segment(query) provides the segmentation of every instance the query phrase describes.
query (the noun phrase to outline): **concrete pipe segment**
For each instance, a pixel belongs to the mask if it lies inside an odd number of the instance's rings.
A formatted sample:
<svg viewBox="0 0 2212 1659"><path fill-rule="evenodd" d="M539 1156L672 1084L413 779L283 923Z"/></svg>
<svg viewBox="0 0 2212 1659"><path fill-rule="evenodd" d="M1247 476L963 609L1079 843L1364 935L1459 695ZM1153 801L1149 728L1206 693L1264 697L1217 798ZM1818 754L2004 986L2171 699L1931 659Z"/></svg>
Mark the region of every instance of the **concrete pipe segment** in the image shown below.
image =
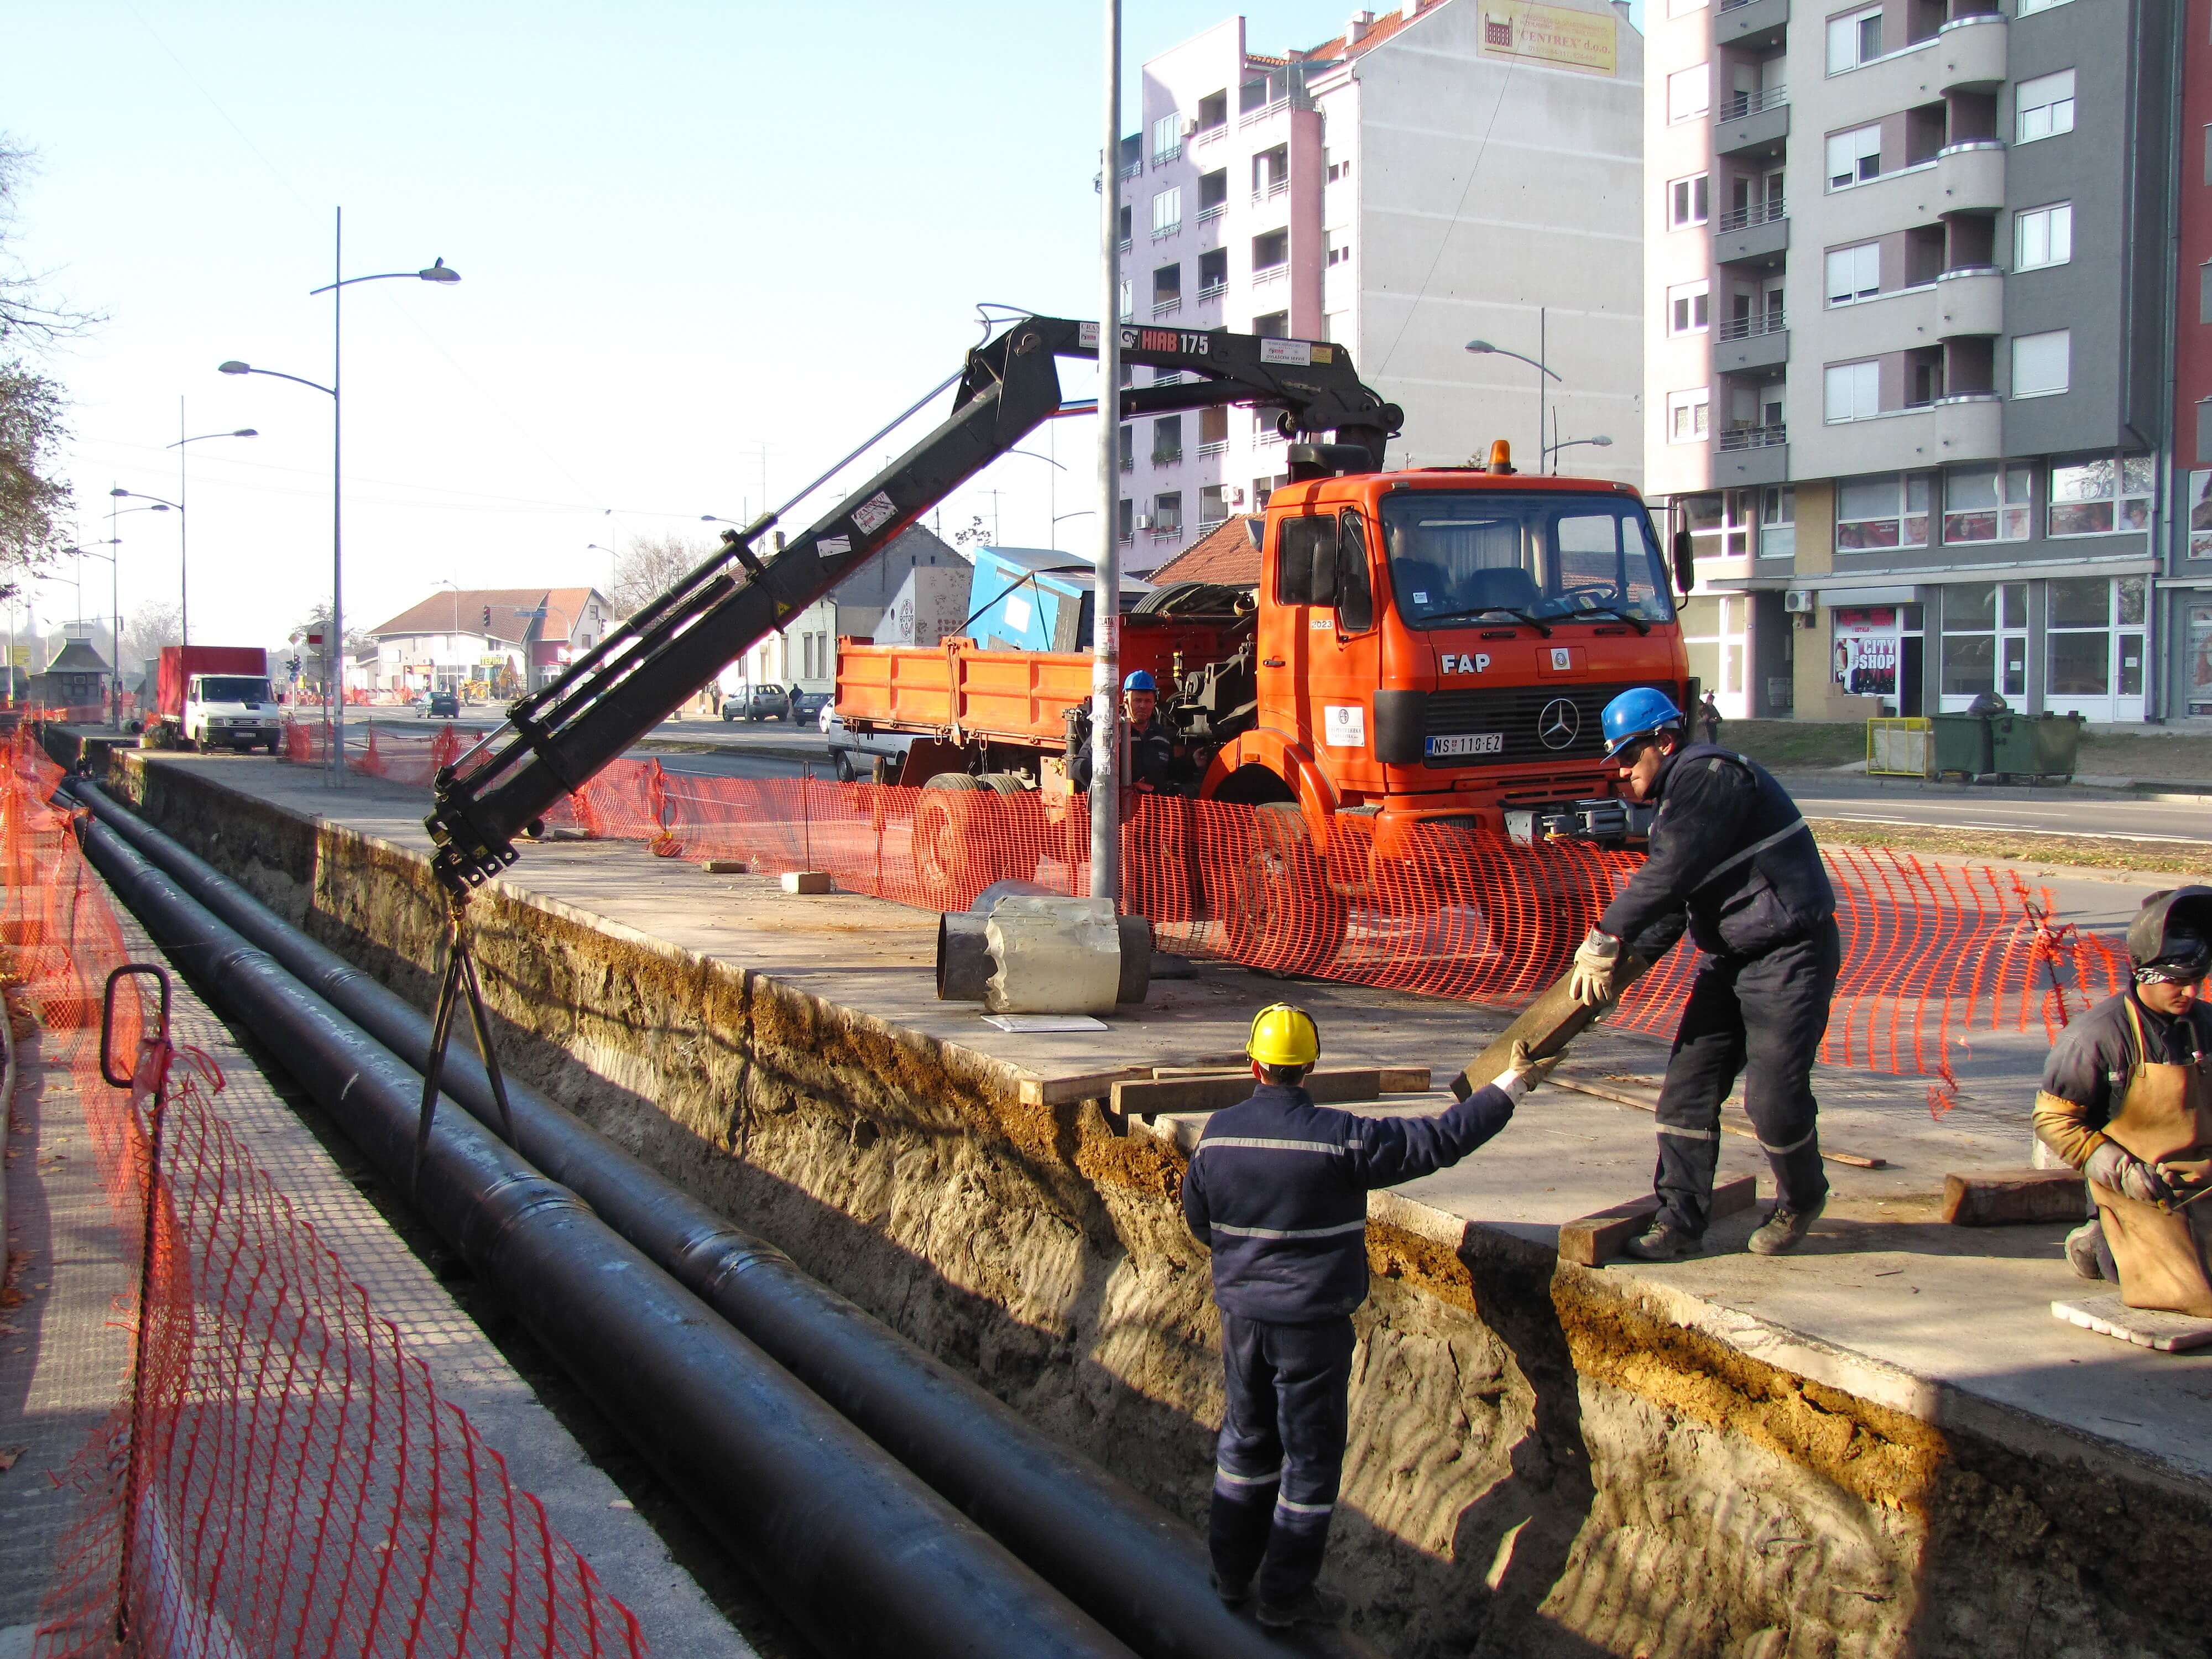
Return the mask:
<svg viewBox="0 0 2212 1659"><path fill-rule="evenodd" d="M1273 1638L1221 1605L1211 1588L1203 1540L1132 1488L1054 1442L998 1400L804 1273L781 1249L732 1224L510 1073L505 1080L520 1151L549 1176L574 1190L610 1225L905 1466L1146 1659L1279 1659L1286 1653L1329 1650L1317 1634ZM429 1042L431 1018L368 974L275 915L238 884L82 779L69 785L100 820L168 875L186 895L269 955L386 1048L420 1064ZM498 1114L481 1060L457 1037L443 1064L441 1088L482 1123L496 1127Z"/></svg>
<svg viewBox="0 0 2212 1659"><path fill-rule="evenodd" d="M420 1214L502 1297L693 1509L740 1559L762 1565L758 1578L798 1627L826 1654L886 1659L1017 1653L1054 1659L1131 1659L1131 1652L603 1223L574 1193L548 1177L456 1108L440 1113L414 1200ZM179 884L102 825L82 823L86 854L173 959L247 1027L397 1187L410 1183L422 1077L187 896Z"/></svg>

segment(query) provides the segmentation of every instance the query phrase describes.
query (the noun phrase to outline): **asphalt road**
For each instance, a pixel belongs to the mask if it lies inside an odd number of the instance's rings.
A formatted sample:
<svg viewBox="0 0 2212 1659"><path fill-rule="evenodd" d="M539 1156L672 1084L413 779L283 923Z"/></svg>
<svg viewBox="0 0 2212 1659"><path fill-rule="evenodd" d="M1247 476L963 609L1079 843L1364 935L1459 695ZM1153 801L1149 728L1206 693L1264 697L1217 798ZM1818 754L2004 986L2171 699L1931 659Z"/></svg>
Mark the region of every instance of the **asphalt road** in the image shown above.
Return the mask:
<svg viewBox="0 0 2212 1659"><path fill-rule="evenodd" d="M2153 840L2212 841L2212 802L2149 799L2118 792L2064 787L2032 789L1876 781L1846 774L1785 774L1783 781L1806 816L1876 823L1906 823L1963 830L2028 830Z"/></svg>

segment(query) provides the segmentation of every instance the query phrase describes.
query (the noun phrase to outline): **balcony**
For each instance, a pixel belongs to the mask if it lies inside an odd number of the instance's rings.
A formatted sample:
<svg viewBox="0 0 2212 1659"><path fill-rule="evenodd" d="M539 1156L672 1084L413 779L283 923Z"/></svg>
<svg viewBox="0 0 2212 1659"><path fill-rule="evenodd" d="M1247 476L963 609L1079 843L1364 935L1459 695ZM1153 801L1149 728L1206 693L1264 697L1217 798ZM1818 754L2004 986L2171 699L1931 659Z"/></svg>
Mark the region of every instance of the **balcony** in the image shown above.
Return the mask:
<svg viewBox="0 0 2212 1659"><path fill-rule="evenodd" d="M2003 273L1994 265L1961 268L1942 273L1937 279L1938 338L2001 334L2003 331Z"/></svg>
<svg viewBox="0 0 2212 1659"><path fill-rule="evenodd" d="M1286 194L1288 190L1287 177L1278 177L1252 192L1251 200L1255 205L1260 205Z"/></svg>
<svg viewBox="0 0 2212 1659"><path fill-rule="evenodd" d="M1718 435L1713 476L1715 484L1728 487L1745 487L1781 483L1788 477L1787 426L1784 423L1725 428Z"/></svg>
<svg viewBox="0 0 2212 1659"><path fill-rule="evenodd" d="M1250 280L1255 287L1270 283L1286 278L1290 270L1290 264L1286 260L1275 264L1254 270Z"/></svg>
<svg viewBox="0 0 2212 1659"><path fill-rule="evenodd" d="M1180 536L1182 532L1180 516L1156 515L1146 527L1146 533L1156 539Z"/></svg>
<svg viewBox="0 0 2212 1659"><path fill-rule="evenodd" d="M1182 298L1177 296L1156 300L1152 306L1152 314L1155 319L1158 319L1178 314L1182 307Z"/></svg>
<svg viewBox="0 0 2212 1659"><path fill-rule="evenodd" d="M1218 221L1225 212L1225 203L1218 203L1201 209L1196 216L1195 222L1198 226L1202 227Z"/></svg>
<svg viewBox="0 0 2212 1659"><path fill-rule="evenodd" d="M2007 80L2008 58L2007 19L2002 12L1982 12L1963 15L1942 25L1937 34L1939 60L1937 89L1944 93L1991 89Z"/></svg>
<svg viewBox="0 0 2212 1659"><path fill-rule="evenodd" d="M1200 516L1198 526L1199 534L1202 537L1210 534L1227 521L1225 514L1213 517Z"/></svg>
<svg viewBox="0 0 2212 1659"><path fill-rule="evenodd" d="M1997 139L1973 139L1950 145L1939 151L1936 159L1936 212L1943 214L1969 211L1996 212L2005 208L2005 146Z"/></svg>
<svg viewBox="0 0 2212 1659"><path fill-rule="evenodd" d="M1251 127L1290 108L1290 99L1285 95L1241 114L1238 122L1239 129Z"/></svg>
<svg viewBox="0 0 2212 1659"><path fill-rule="evenodd" d="M1196 292L1197 301L1201 304L1220 300L1225 293L1226 284L1224 281L1200 286Z"/></svg>
<svg viewBox="0 0 2212 1659"><path fill-rule="evenodd" d="M1949 462L1994 459L2004 455L2003 399L1995 392L1981 391L1951 394L1934 401L1936 456Z"/></svg>
<svg viewBox="0 0 2212 1659"><path fill-rule="evenodd" d="M1715 149L1718 155L1753 158L1780 155L1790 131L1790 109L1787 87L1776 87L1755 92L1735 93L1723 100L1716 116Z"/></svg>
<svg viewBox="0 0 2212 1659"><path fill-rule="evenodd" d="M1182 228L1182 221L1178 219L1164 224L1155 225L1152 230L1151 240L1156 243L1179 234Z"/></svg>
<svg viewBox="0 0 2212 1659"><path fill-rule="evenodd" d="M1788 360L1789 339L1786 317L1779 312L1725 320L1717 327L1711 356L1714 369L1726 373L1739 373L1778 367Z"/></svg>
<svg viewBox="0 0 2212 1659"><path fill-rule="evenodd" d="M1220 456L1226 453L1228 446L1226 440L1200 442L1196 447L1195 454L1201 459Z"/></svg>
<svg viewBox="0 0 2212 1659"><path fill-rule="evenodd" d="M1152 155L1152 166L1158 167L1179 159L1182 155L1183 146L1179 139L1166 147L1156 149Z"/></svg>
<svg viewBox="0 0 2212 1659"><path fill-rule="evenodd" d="M1718 47L1755 48L1782 46L1790 15L1789 0L1723 0L1713 22L1713 40Z"/></svg>
<svg viewBox="0 0 2212 1659"><path fill-rule="evenodd" d="M1713 243L1716 263L1724 265L1736 264L1763 267L1778 267L1790 242L1786 203L1778 200L1755 204L1722 214L1715 220Z"/></svg>
<svg viewBox="0 0 2212 1659"><path fill-rule="evenodd" d="M1152 464L1157 467L1180 465L1183 459L1183 452L1180 447L1173 448L1155 448L1151 454Z"/></svg>

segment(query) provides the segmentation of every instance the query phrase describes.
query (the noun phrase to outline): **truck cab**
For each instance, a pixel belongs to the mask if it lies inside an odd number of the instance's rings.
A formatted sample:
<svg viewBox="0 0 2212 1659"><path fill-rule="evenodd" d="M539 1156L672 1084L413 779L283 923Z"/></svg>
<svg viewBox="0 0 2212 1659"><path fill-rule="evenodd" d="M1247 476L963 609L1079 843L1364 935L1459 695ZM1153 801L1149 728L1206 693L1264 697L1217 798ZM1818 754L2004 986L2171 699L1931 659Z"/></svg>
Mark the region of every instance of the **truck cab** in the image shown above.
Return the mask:
<svg viewBox="0 0 2212 1659"><path fill-rule="evenodd" d="M272 755L278 752L282 737L280 714L266 675L202 673L189 677L180 720L182 735L192 745L202 750L226 747L243 751L259 746Z"/></svg>

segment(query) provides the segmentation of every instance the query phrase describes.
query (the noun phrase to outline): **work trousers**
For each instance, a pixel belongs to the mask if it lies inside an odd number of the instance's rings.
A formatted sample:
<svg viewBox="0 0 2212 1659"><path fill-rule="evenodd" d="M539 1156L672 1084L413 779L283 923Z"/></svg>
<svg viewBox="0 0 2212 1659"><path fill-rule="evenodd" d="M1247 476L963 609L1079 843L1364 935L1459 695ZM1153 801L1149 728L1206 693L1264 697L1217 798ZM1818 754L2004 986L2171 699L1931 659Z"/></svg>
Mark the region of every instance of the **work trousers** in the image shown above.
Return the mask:
<svg viewBox="0 0 2212 1659"><path fill-rule="evenodd" d="M1310 1324L1279 1324L1243 1318L1224 1310L1221 1322L1227 1401L1218 1439L1208 1538L1216 1577L1225 1588L1256 1581L1261 1601L1280 1603L1295 1599L1316 1580L1322 1565L1347 1437L1347 1396L1355 1339L1348 1316Z"/></svg>
<svg viewBox="0 0 2212 1659"><path fill-rule="evenodd" d="M1706 957L1692 982L1657 1105L1658 1157L1654 1190L1662 1205L1661 1217L1692 1236L1702 1236L1707 1224L1718 1150L1721 1109L1740 1073L1745 1079L1745 1107L1773 1171L1780 1200L1792 1209L1807 1209L1828 1192L1817 1140L1816 1105L1809 1074L1828 1020L1840 959L1840 933L1832 918L1810 936L1753 957Z"/></svg>

